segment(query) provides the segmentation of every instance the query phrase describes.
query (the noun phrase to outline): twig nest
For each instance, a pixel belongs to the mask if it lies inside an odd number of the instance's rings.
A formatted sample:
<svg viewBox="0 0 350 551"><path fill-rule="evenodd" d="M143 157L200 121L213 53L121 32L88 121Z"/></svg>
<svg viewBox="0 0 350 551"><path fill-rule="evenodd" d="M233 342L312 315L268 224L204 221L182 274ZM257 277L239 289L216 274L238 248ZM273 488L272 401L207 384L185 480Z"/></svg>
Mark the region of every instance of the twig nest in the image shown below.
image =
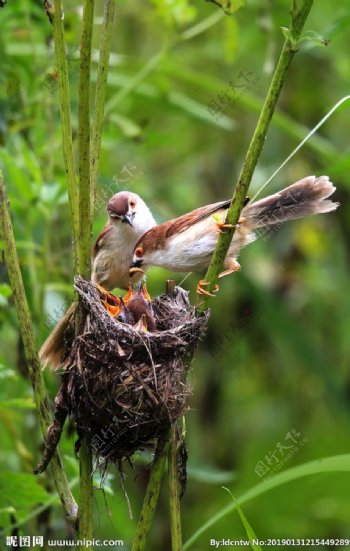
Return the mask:
<svg viewBox="0 0 350 551"><path fill-rule="evenodd" d="M208 313L196 316L195 309L190 305L187 292L177 286L173 293L155 298L152 303L157 329L153 332L144 332L111 316L102 305L98 291L92 283L77 277L74 282L84 312L82 330L74 340L66 363L67 369L62 376L62 383L69 412L74 416L79 434L87 437L96 456L112 461L127 457L156 439L177 419L185 413L190 390L186 382L186 375L196 347L206 324Z"/></svg>

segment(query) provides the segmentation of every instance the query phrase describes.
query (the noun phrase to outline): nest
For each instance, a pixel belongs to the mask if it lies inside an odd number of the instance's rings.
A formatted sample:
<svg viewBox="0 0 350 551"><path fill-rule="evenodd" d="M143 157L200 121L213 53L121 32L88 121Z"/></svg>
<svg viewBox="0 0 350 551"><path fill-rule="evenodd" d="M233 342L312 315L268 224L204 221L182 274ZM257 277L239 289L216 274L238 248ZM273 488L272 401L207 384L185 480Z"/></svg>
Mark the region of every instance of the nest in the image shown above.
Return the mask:
<svg viewBox="0 0 350 551"><path fill-rule="evenodd" d="M113 462L129 457L136 451L147 448L164 434L173 423L186 412L190 389L185 379L195 350L206 324L208 312L198 316L189 302L187 292L177 286L172 293L155 298L151 304L157 328L154 332L144 332L111 316L102 305L98 289L91 283L77 276L75 283L83 313L82 329L72 342L64 362L65 370L62 374L62 384L56 399L55 421L48 431L42 463L36 471L41 472L46 467L60 436L65 416L69 413L75 420L79 437L87 438L96 457Z"/></svg>

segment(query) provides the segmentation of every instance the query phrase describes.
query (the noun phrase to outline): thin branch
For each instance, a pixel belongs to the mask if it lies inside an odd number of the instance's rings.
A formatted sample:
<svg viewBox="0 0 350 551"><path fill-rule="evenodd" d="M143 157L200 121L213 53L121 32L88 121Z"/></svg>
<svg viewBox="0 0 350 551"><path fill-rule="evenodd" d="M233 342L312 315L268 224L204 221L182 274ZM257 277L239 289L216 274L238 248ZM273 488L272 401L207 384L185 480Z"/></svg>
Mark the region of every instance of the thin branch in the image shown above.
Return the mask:
<svg viewBox="0 0 350 551"><path fill-rule="evenodd" d="M171 431L170 429L166 436L162 440L158 442L154 460L152 465L148 483L140 516L133 544L131 551L143 551L146 545L158 498L162 478L164 471L170 443L171 435Z"/></svg>
<svg viewBox="0 0 350 551"><path fill-rule="evenodd" d="M91 235L92 227L91 212L90 147L90 79L93 24L94 0L84 0L81 41L80 46L79 110L78 116L79 156L79 235L78 260L79 272L84 278L89 278L91 273ZM83 438L80 454L80 487L78 521L78 537L85 542L92 539L93 533L92 488L92 455L91 448L87 440ZM92 549L91 544L85 543L80 546L80 550ZM80 323L79 309L76 324L77 330Z"/></svg>
<svg viewBox="0 0 350 551"><path fill-rule="evenodd" d="M92 494L92 474L93 470L92 465L92 455L91 448L86 439L87 438L83 438L79 453L80 467L80 488L79 501L78 524L78 538L83 541L92 540L93 534L93 517L92 513L93 509ZM85 542L79 547L80 551L90 550L93 547Z"/></svg>
<svg viewBox="0 0 350 551"><path fill-rule="evenodd" d="M36 348L33 328L16 249L15 240L9 210L9 203L6 194L2 172L0 170L0 238L3 242L5 260L18 318L20 331L22 339L37 410L42 431L45 436L51 423L51 418L47 395L43 376ZM77 505L69 488L68 483L59 454L56 452L51 460L50 473L53 479L67 518L70 522L74 523L77 516Z"/></svg>
<svg viewBox="0 0 350 551"><path fill-rule="evenodd" d="M90 277L91 267L91 232L92 228L91 224L90 187L90 77L93 22L94 0L85 0L83 13L81 43L80 44L80 68L79 91L78 133L79 141L79 266L80 268L79 273L86 278Z"/></svg>
<svg viewBox="0 0 350 551"><path fill-rule="evenodd" d="M169 493L170 516L171 522L171 529L172 551L181 551L182 549L181 511L180 505L178 475L177 462L178 458L177 435L177 428L174 424L171 429L171 439L168 456L168 471Z"/></svg>
<svg viewBox="0 0 350 551"><path fill-rule="evenodd" d="M91 212L93 216L95 200L98 175L104 117L104 113L107 81L113 27L115 8L114 0L105 0L104 15L104 19L101 33L101 37L95 96L95 109L91 135L91 152L90 167L91 189Z"/></svg>
<svg viewBox="0 0 350 551"><path fill-rule="evenodd" d="M256 128L251 141L233 194L232 203L227 213L226 222L235 226L238 222L253 174L264 144L266 135L284 82L287 71L296 52L295 47L313 3L313 0L303 0L299 9L296 0L292 0L290 36L286 39L265 100ZM213 291L219 274L223 267L226 256L234 234L234 228L227 230L219 236L218 242L205 278L208 284L206 288L209 292ZM199 310L203 311L207 305L208 297L200 305Z"/></svg>
<svg viewBox="0 0 350 551"><path fill-rule="evenodd" d="M70 94L66 51L64 38L63 19L63 12L60 0L54 0L54 8L49 9L49 14L53 27L53 33L56 57L59 74L59 92L63 154L68 186L68 190L73 238L73 244L75 272L79 272L78 257L79 215L78 189L77 187L73 149L72 130L70 106Z"/></svg>

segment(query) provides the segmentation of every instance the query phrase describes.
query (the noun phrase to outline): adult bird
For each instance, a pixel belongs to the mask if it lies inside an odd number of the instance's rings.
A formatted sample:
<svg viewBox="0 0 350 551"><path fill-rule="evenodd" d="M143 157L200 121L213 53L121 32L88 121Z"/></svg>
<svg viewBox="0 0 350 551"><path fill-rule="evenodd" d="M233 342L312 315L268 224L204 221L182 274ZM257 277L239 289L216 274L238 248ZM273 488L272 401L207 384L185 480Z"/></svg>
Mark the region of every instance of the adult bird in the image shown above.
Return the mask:
<svg viewBox="0 0 350 551"><path fill-rule="evenodd" d="M205 271L209 265L218 240L219 233L231 225L225 223L227 211L231 204L231 199L199 208L180 217L163 223L154 227L144 234L136 244L130 270L131 277L137 279L149 266L158 266L177 272ZM339 204L327 199L336 189L326 176L309 176L278 192L256 202L246 204L243 209L224 263L224 269L219 278L241 269L237 259L242 248L256 239L259 233L272 226L278 226L286 221L310 215L331 212L337 208ZM211 294L203 288L207 283L201 280L197 287L198 294Z"/></svg>
<svg viewBox="0 0 350 551"><path fill-rule="evenodd" d="M118 317L121 300L107 292L116 288L128 290L130 282L129 267L132 260L135 245L141 236L156 224L155 220L146 204L137 194L127 191L123 191L112 196L107 205L108 221L96 239L92 255L92 282L99 286L106 307L114 317ZM64 336L67 329L73 322L76 305L74 302L41 347L39 355L44 367L49 363L55 368L59 368L64 348ZM139 274L133 277L133 283L137 283L144 275Z"/></svg>

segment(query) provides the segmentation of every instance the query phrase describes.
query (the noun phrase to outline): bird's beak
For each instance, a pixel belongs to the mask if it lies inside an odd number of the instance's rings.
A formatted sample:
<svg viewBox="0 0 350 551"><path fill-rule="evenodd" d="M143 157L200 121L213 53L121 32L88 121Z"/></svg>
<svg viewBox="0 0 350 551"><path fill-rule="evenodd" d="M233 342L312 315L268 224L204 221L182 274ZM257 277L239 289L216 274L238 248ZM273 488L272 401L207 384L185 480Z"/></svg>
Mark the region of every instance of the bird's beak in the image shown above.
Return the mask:
<svg viewBox="0 0 350 551"><path fill-rule="evenodd" d="M140 268L135 267L131 267L129 270L129 275L131 276L135 274L133 273L140 273L145 274L144 270L143 270Z"/></svg>
<svg viewBox="0 0 350 551"><path fill-rule="evenodd" d="M131 264L129 271L129 275L131 276L135 273L140 273L144 274L145 273L144 270L141 269L142 261L143 260L137 260Z"/></svg>
<svg viewBox="0 0 350 551"><path fill-rule="evenodd" d="M132 216L130 214L126 214L121 217L122 222L126 223L132 227L133 227L133 223Z"/></svg>

